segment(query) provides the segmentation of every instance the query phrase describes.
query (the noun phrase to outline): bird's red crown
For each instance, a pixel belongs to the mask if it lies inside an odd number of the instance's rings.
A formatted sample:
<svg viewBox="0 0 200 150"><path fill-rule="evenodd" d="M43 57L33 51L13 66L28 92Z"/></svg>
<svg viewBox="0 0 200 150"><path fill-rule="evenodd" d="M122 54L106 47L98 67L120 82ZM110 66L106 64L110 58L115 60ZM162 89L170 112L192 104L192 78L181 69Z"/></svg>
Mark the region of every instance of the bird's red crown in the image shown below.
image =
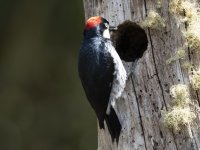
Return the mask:
<svg viewBox="0 0 200 150"><path fill-rule="evenodd" d="M101 23L102 23L102 17L98 16L94 16L96 17L92 17L87 20L85 29L88 30L92 28L93 28Z"/></svg>

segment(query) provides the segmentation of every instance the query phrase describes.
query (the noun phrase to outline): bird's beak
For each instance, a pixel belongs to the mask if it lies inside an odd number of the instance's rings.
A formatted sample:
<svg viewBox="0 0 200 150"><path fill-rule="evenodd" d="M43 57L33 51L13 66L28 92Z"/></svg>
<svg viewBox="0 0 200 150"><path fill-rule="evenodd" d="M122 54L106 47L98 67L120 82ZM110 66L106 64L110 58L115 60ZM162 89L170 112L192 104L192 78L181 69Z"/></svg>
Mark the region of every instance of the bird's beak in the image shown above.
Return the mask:
<svg viewBox="0 0 200 150"><path fill-rule="evenodd" d="M112 31L116 31L118 29L117 26L109 26L109 30Z"/></svg>

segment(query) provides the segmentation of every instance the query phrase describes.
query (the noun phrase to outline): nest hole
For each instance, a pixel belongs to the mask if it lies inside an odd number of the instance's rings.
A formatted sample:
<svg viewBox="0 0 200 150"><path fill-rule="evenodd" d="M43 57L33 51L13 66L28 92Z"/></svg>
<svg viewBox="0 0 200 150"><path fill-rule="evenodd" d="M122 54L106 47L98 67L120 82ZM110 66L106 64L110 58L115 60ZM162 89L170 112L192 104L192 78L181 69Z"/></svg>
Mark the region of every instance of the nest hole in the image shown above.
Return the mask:
<svg viewBox="0 0 200 150"><path fill-rule="evenodd" d="M115 31L112 35L113 42L118 53L121 59L128 62L133 62L136 60L137 60L142 57L148 45L148 41L147 36L144 29L143 29L137 24L133 22L129 21L126 21L119 25L117 31Z"/></svg>

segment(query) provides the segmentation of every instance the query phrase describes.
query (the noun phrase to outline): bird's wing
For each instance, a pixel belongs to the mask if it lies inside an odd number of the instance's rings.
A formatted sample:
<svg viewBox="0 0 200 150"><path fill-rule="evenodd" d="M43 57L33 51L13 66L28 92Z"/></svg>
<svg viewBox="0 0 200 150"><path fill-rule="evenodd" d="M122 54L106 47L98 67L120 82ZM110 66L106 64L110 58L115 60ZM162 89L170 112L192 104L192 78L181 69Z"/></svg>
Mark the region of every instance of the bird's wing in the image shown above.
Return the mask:
<svg viewBox="0 0 200 150"><path fill-rule="evenodd" d="M111 55L112 54L107 51L99 52L94 52L94 51L89 54L85 55L81 55L81 53L80 52L79 61L79 75L84 89L87 97L91 105L95 111L97 115L98 119L103 121L105 118L106 112L108 105L110 97L110 95L112 87L112 83L114 76L114 63L113 59ZM89 50L87 49L87 51L91 51ZM104 48L106 47L101 47Z"/></svg>
<svg viewBox="0 0 200 150"><path fill-rule="evenodd" d="M116 100L122 95L122 93L124 90L126 83L127 76L126 71L120 58L115 49L112 45L111 42L109 44L108 42L106 46L109 48L107 48L113 59L114 67L115 71L114 72L114 76L113 80L112 87L110 95L109 104L107 110L107 114L111 113L110 112L110 106L111 104L114 108Z"/></svg>

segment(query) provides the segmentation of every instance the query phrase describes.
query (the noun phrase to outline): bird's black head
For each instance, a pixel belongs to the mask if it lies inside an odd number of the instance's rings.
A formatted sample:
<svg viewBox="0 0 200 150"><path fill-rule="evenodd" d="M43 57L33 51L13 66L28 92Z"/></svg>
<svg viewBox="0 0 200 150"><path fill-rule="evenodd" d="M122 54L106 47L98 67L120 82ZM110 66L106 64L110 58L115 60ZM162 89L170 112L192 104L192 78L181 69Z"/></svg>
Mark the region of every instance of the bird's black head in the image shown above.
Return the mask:
<svg viewBox="0 0 200 150"><path fill-rule="evenodd" d="M109 23L105 18L98 16L94 16L96 17L92 17L87 20L84 31L84 36L90 38L97 36L100 36L107 39L110 39L109 27Z"/></svg>

